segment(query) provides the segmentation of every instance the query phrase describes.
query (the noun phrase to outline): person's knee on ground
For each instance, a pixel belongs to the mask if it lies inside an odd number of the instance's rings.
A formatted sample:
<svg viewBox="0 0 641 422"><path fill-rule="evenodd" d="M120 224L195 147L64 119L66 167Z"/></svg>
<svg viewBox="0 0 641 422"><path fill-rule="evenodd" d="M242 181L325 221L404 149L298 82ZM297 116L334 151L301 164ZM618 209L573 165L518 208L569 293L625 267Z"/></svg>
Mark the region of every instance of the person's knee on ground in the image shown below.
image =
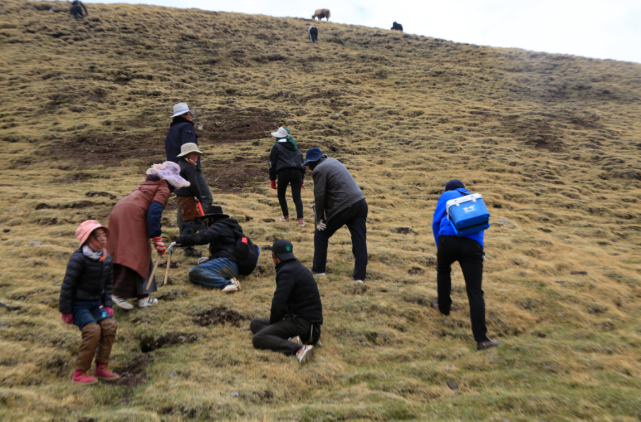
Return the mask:
<svg viewBox="0 0 641 422"><path fill-rule="evenodd" d="M263 349L262 344L263 338L264 340L265 335L262 331L262 330L257 332L257 333L253 335L252 340L253 347L257 349Z"/></svg>

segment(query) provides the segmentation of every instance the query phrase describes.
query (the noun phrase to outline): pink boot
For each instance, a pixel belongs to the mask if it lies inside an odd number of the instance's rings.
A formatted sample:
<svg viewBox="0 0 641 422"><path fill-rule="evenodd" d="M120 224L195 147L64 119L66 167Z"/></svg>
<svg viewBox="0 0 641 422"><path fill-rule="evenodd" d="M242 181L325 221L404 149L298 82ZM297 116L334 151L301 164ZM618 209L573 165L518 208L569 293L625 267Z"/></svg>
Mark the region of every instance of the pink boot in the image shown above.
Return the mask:
<svg viewBox="0 0 641 422"><path fill-rule="evenodd" d="M72 381L76 383L87 384L91 384L96 383L99 381L97 379L89 374L89 371L84 371L77 369L76 369L73 376Z"/></svg>
<svg viewBox="0 0 641 422"><path fill-rule="evenodd" d="M100 364L96 363L96 368L94 372L94 376L102 380L109 381L115 380L119 378L121 377L119 375L115 373L110 371L107 365L108 364Z"/></svg>

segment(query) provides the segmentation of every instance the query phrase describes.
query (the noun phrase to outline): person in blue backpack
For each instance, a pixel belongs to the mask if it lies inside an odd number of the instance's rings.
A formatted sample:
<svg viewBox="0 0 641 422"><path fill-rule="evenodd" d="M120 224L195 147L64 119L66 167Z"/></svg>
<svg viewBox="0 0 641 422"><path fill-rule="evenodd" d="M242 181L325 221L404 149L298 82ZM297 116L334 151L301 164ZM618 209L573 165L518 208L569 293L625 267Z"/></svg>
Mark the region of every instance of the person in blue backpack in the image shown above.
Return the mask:
<svg viewBox="0 0 641 422"><path fill-rule="evenodd" d="M456 260L460 264L466 284L466 288L469 301L471 322L474 338L477 343L477 349L482 350L500 345L497 340L490 340L487 336L487 328L485 322L485 309L484 294L482 288L483 264L485 258L484 247L484 230L461 237L457 236L448 218L446 205L448 201L471 194L460 180L450 180L445 187L445 191L439 199L434 214L432 226L434 236L437 247L437 289L438 297L433 300L432 306L444 315L449 315L452 302L451 297L451 266Z"/></svg>

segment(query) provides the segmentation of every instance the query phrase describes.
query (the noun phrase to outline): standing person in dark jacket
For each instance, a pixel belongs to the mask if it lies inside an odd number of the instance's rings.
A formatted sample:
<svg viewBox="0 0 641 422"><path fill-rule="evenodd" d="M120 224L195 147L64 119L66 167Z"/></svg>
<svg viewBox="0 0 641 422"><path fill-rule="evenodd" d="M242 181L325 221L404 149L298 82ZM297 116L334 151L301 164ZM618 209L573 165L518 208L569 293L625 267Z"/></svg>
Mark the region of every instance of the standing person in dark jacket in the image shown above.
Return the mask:
<svg viewBox="0 0 641 422"><path fill-rule="evenodd" d="M307 362L313 354L313 349L320 338L320 327L323 323L321 299L315 279L310 272L293 254L293 245L289 241L281 239L274 242L272 249L272 257L277 270L276 279L277 286L272 302L270 319L260 318L251 321L250 328L253 334L252 342L255 348L262 349L267 349L291 355L295 354L301 365Z"/></svg>
<svg viewBox="0 0 641 422"><path fill-rule="evenodd" d="M277 190L279 202L283 215L278 221L285 222L289 222L289 215L286 197L286 192L287 186L291 183L292 191L292 195L296 208L298 224L301 228L305 226L303 215L303 205L301 197L301 189L303 186L304 177L306 168L302 165L303 161L303 156L295 141L290 135L289 129L281 127L271 135L277 138L277 142L273 146L270 152L269 159L270 164L269 173L271 187ZM278 187L275 185L278 177Z"/></svg>
<svg viewBox="0 0 641 422"><path fill-rule="evenodd" d="M76 361L73 382L84 384L96 383L98 378L105 380L116 380L120 376L112 372L107 367L117 328L113 315L111 293L113 283L112 260L106 249L109 229L94 220L89 220L80 224L76 231L76 236L79 240L79 248L73 254L68 264L60 294L59 307L64 323L75 324L81 330L82 340ZM93 376L88 373L95 355L96 366Z"/></svg>
<svg viewBox="0 0 641 422"><path fill-rule="evenodd" d="M449 315L451 304L451 266L455 261L459 262L464 276L469 303L472 329L478 351L499 345L498 340L490 340L487 336L487 330L485 322L485 310L484 293L482 289L483 264L485 256L484 251L484 231L477 232L463 237L457 237L447 215L447 201L471 194L460 180L450 180L445 187L445 191L438 200L433 219L433 232L437 248L437 285L438 297L433 300L432 306L444 315Z"/></svg>
<svg viewBox="0 0 641 422"><path fill-rule="evenodd" d="M240 282L235 278L240 274L236 256L236 242L243 235L243 230L236 220L223 213L222 206L210 206L206 211L205 217L199 217L206 220L208 229L202 233L181 236L175 242L170 245L170 252L177 246L188 246L209 244L210 258L203 257L198 261L199 265L191 268L189 272L189 279L193 283L222 289L223 293L232 293L241 290Z"/></svg>
<svg viewBox="0 0 641 422"><path fill-rule="evenodd" d="M183 236L189 236L195 232L195 220L197 216L202 216L198 203L202 201L202 197L197 180L197 161L202 152L198 150L198 146L193 143L187 143L182 145L178 163L181 169L180 176L187 180L191 185L178 189L174 192L177 197L178 209L182 219L182 223L181 232ZM184 247L185 256L199 257L203 254L192 246L190 247Z"/></svg>
<svg viewBox="0 0 641 422"><path fill-rule="evenodd" d="M338 230L346 224L350 232L352 241L352 249L355 260L355 266L353 274L353 282L362 283L365 278L367 263L366 222L368 214L368 206L363 193L347 169L342 163L323 154L319 148L313 148L307 151L306 158L303 165L309 165L314 182L315 216L319 224L314 237L314 253L312 273L317 276L325 276L328 244L329 238Z"/></svg>
<svg viewBox="0 0 641 422"><path fill-rule="evenodd" d="M167 160L178 163L178 156L181 152L181 148L183 144L190 143L198 144L198 137L195 131L193 121L193 112L186 103L177 103L173 107L172 123L165 139L165 147ZM197 162L196 180L201 193L201 204L205 210L213 203L213 198L205 177L201 167L200 156ZM182 217L179 210L177 216L177 223L182 236Z"/></svg>

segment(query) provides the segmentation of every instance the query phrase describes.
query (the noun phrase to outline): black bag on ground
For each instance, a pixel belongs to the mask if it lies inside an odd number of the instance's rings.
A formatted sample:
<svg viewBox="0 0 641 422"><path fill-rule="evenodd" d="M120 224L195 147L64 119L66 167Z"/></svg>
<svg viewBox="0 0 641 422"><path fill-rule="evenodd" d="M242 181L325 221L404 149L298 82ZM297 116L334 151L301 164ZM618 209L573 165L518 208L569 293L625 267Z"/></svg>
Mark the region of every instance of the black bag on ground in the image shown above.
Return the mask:
<svg viewBox="0 0 641 422"><path fill-rule="evenodd" d="M236 232L237 240L235 250L235 254L240 275L247 276L251 274L257 266L260 250L258 246L254 245L252 241L248 237L241 233Z"/></svg>

